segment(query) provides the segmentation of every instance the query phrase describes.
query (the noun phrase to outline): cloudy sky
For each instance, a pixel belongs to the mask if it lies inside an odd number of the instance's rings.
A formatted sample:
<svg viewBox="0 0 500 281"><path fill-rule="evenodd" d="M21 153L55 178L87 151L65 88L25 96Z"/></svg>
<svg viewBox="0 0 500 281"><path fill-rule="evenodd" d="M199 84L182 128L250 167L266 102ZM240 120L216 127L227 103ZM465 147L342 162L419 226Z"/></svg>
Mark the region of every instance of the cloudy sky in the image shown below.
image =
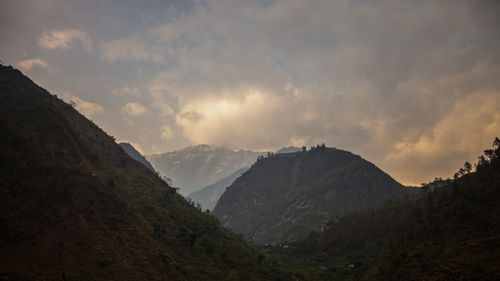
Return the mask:
<svg viewBox="0 0 500 281"><path fill-rule="evenodd" d="M234 149L271 150L290 145L301 146L322 143L352 151L373 162L401 182L417 184L434 178L451 176L465 161L473 161L500 133L500 1L384 1L314 1L292 0L280 1L70 1L48 0L19 1L0 0L0 58L3 63L15 66L43 87L67 101L72 100L78 110L119 140L131 142L146 154L165 152L200 143L226 146Z"/></svg>

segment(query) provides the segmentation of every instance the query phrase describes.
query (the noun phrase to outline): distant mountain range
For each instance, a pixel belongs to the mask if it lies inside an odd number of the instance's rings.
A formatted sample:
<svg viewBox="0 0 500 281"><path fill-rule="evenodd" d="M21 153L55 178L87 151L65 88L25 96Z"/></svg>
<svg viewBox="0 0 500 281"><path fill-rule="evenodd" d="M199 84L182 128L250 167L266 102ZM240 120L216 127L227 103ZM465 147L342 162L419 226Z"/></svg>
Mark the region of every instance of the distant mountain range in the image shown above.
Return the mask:
<svg viewBox="0 0 500 281"><path fill-rule="evenodd" d="M213 212L220 220L223 225L228 226L236 232L244 234L247 239L262 243L278 242L303 238L312 230L319 229L320 225L346 213L374 207L388 199L402 196L407 193L404 187L374 165L358 156L343 150L319 146L306 152L277 154L261 159L231 185L221 197Z"/></svg>
<svg viewBox="0 0 500 281"><path fill-rule="evenodd" d="M203 209L213 210L219 199L226 189L229 186L239 177L246 171L249 169L247 168L243 168L238 170L229 176L213 184L207 186L196 192L190 194L187 196L196 202L200 203Z"/></svg>
<svg viewBox="0 0 500 281"><path fill-rule="evenodd" d="M126 153L134 159L138 161L144 165L145 166L153 171L155 171L152 165L144 158L142 154L137 151L130 143L119 143L119 144Z"/></svg>
<svg viewBox="0 0 500 281"><path fill-rule="evenodd" d="M206 145L195 145L179 150L165 153L146 156L146 158L161 175L170 178L173 182L174 186L179 188L179 192L184 195L187 195L200 190L205 187L213 184L229 176L240 169L250 167L256 160L258 156L265 154L265 152L258 152L242 150L236 151L221 147Z"/></svg>
<svg viewBox="0 0 500 281"><path fill-rule="evenodd" d="M239 169L232 174L226 177L215 183L206 186L195 192L188 195L189 198L202 205L203 209L213 210L220 197L224 192L228 186L229 186L242 174L250 168L248 167ZM278 154L287 153L293 153L302 149L292 146L279 149L276 153Z"/></svg>

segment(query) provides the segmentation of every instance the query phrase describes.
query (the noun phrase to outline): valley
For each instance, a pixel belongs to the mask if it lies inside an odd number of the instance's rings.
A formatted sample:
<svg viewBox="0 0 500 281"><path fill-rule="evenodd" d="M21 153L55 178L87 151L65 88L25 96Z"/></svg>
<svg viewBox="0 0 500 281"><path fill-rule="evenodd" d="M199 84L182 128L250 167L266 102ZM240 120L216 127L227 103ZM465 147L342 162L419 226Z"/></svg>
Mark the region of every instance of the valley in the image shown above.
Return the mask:
<svg viewBox="0 0 500 281"><path fill-rule="evenodd" d="M171 154L147 157L157 167L165 161L174 163L170 171L181 171L186 183L217 181L185 198L149 165L148 161L129 144L117 144L114 139L68 104L36 85L19 71L10 67L0 66L0 128L4 134L0 138L0 190L2 194L0 208L0 246L3 254L0 265L0 277L4 280L310 280L491 280L500 276L498 223L500 190L500 141L496 138L492 149L487 149L473 170L468 162L457 173L455 179L438 179L421 187L405 187L370 162L348 151L322 145L299 149L293 148L265 154L246 151L234 151L202 145Z"/></svg>
<svg viewBox="0 0 500 281"><path fill-rule="evenodd" d="M0 281L498 281L500 275L500 1L412 0L361 1L357 0L305 1L275 0L252 1L158 0L129 1L41 0L17 1L0 0Z"/></svg>

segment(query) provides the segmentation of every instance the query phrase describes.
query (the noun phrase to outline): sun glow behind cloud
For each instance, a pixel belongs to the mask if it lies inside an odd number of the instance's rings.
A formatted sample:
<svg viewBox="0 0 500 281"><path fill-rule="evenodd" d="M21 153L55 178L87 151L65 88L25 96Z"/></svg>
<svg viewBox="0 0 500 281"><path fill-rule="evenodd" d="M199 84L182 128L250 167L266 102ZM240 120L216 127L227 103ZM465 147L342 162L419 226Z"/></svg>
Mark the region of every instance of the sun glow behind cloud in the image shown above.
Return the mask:
<svg viewBox="0 0 500 281"><path fill-rule="evenodd" d="M194 143L208 143L227 146L232 148L245 147L252 147L255 149L266 149L266 145L271 145L275 136L276 128L274 128L277 122L267 122L275 116L279 116L280 112L284 110L284 101L278 97L259 89L242 87L232 90L225 90L220 94L210 94L203 98L196 99L188 102L182 106L180 112L176 116L176 123L183 128L183 133ZM230 132L234 139L228 139L226 135ZM237 91L239 94L231 94L232 91ZM283 127L279 132L283 132ZM256 147L256 145L261 145L261 147Z"/></svg>
<svg viewBox="0 0 500 281"><path fill-rule="evenodd" d="M435 170L445 170L447 175L451 175L458 168L451 163L457 163L476 160L469 157L485 148L481 144L491 142L500 132L500 92L492 93L477 93L468 97L464 100L455 101L451 112L444 118L427 134L415 140L403 140L397 143L392 151L386 155L382 162L397 178L404 179L407 184L418 184L420 179L412 170L417 169L422 173L432 174ZM413 163L407 163L410 158Z"/></svg>

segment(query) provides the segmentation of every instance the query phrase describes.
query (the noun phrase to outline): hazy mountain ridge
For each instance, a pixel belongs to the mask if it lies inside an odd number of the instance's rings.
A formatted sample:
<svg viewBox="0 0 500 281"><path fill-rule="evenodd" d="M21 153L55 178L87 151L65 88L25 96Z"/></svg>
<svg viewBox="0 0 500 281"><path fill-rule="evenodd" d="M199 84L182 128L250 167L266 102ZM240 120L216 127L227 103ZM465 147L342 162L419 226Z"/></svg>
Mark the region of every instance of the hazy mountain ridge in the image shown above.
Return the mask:
<svg viewBox="0 0 500 281"><path fill-rule="evenodd" d="M197 191L190 194L187 196L196 202L201 204L203 209L213 210L219 199L226 189L229 186L242 174L249 169L249 165L248 167L243 168L236 171L232 174L222 179L215 183L206 186ZM292 146L284 147L276 151L276 154L293 153L302 149ZM264 155L264 153L261 154Z"/></svg>
<svg viewBox="0 0 500 281"><path fill-rule="evenodd" d="M119 143L119 144L129 156L143 164L145 166L153 171L155 171L152 165L144 158L142 154L135 149L130 143Z"/></svg>
<svg viewBox="0 0 500 281"><path fill-rule="evenodd" d="M69 105L36 85L16 69L0 66L0 182L0 247L2 254L0 258L0 280L231 280L273 280L277 278L289 280L292 276L267 260L260 258L261 252L220 226L216 219L198 210L148 168L133 159L108 135Z"/></svg>
<svg viewBox="0 0 500 281"><path fill-rule="evenodd" d="M196 202L200 203L203 209L213 210L219 199L226 189L228 187L239 177L246 171L249 169L247 168L242 168L225 178L213 184L209 185L205 187L200 190L190 194L187 196Z"/></svg>
<svg viewBox="0 0 500 281"><path fill-rule="evenodd" d="M318 229L320 225L343 214L376 206L388 199L404 196L407 189L371 163L349 152L332 148L320 147L304 152L272 155L257 162L231 185L221 197L213 212L220 219L221 223L242 234L248 239L263 243L299 239L305 237L312 229Z"/></svg>
<svg viewBox="0 0 500 281"><path fill-rule="evenodd" d="M146 158L161 175L171 178L175 187L179 187L181 194L186 195L197 191L208 185L210 185L230 175L239 169L249 167L256 161L257 157L264 154L264 152L257 152L241 150L235 151L221 147L206 145L195 145L179 150L165 153L146 156Z"/></svg>

